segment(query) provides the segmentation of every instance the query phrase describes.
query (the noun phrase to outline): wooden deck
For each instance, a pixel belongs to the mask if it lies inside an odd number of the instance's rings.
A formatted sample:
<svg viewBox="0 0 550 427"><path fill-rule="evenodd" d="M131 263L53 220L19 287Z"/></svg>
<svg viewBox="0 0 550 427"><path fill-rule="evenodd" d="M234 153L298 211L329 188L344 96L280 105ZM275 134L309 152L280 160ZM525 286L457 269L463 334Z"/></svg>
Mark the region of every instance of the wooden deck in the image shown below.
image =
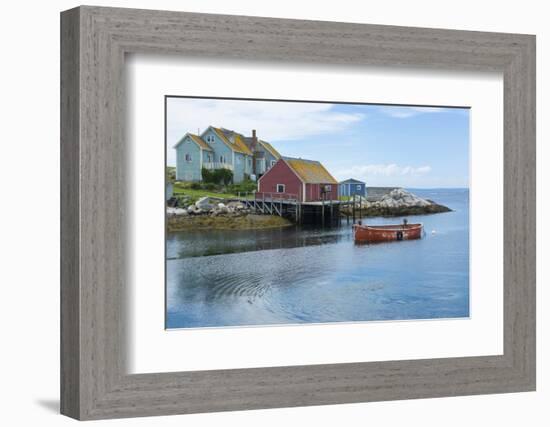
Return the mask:
<svg viewBox="0 0 550 427"><path fill-rule="evenodd" d="M298 196L284 193L249 193L241 194L239 193L237 198L230 200L240 202L250 209L263 214L274 215L290 218L295 222L299 224L305 223L328 224L334 224L335 221L340 221L341 215L341 207L351 205L353 201L328 200L322 201L304 202L298 201Z"/></svg>

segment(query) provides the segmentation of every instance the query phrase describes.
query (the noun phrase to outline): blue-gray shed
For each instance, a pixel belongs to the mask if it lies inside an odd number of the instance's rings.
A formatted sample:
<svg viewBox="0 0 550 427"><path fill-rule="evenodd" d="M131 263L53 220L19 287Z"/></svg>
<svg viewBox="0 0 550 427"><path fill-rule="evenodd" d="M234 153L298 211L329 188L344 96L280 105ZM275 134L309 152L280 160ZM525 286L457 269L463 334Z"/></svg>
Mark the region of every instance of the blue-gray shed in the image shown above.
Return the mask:
<svg viewBox="0 0 550 427"><path fill-rule="evenodd" d="M366 183L352 178L346 180L339 183L339 192L340 196L345 196L350 197L356 195L366 197Z"/></svg>

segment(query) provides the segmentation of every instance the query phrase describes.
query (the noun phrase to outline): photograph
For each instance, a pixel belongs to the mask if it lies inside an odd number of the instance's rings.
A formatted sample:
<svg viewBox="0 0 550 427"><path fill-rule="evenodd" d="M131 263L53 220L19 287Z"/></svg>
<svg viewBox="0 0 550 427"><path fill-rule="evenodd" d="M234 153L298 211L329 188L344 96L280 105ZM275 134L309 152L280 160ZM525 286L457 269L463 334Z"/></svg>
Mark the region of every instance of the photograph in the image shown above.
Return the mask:
<svg viewBox="0 0 550 427"><path fill-rule="evenodd" d="M469 170L470 114L469 107L365 104L358 103L192 97L170 95L165 97L166 193L166 329L317 324L323 323L468 318L470 314L469 287Z"/></svg>

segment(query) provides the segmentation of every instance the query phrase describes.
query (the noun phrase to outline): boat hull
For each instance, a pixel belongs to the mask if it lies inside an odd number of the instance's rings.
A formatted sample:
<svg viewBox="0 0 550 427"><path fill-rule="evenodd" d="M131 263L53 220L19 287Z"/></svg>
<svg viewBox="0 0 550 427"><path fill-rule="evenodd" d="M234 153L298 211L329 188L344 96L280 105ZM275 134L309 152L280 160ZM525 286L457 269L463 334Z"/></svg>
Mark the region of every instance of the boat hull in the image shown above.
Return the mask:
<svg viewBox="0 0 550 427"><path fill-rule="evenodd" d="M408 224L406 225L369 226L367 225L354 225L353 227L355 243L369 243L420 239L422 235L423 224Z"/></svg>

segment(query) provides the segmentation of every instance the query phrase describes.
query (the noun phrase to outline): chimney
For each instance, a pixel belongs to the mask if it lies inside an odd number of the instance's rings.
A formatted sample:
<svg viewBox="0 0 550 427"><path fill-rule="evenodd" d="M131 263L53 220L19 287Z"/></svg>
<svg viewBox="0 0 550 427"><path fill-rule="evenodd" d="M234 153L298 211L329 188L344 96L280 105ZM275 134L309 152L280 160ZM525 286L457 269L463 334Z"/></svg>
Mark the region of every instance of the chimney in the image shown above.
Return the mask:
<svg viewBox="0 0 550 427"><path fill-rule="evenodd" d="M256 179L257 179L256 168L256 157L257 139L256 130L252 128L252 141L251 146L250 148L253 154L252 165L252 170L254 175L256 175Z"/></svg>

